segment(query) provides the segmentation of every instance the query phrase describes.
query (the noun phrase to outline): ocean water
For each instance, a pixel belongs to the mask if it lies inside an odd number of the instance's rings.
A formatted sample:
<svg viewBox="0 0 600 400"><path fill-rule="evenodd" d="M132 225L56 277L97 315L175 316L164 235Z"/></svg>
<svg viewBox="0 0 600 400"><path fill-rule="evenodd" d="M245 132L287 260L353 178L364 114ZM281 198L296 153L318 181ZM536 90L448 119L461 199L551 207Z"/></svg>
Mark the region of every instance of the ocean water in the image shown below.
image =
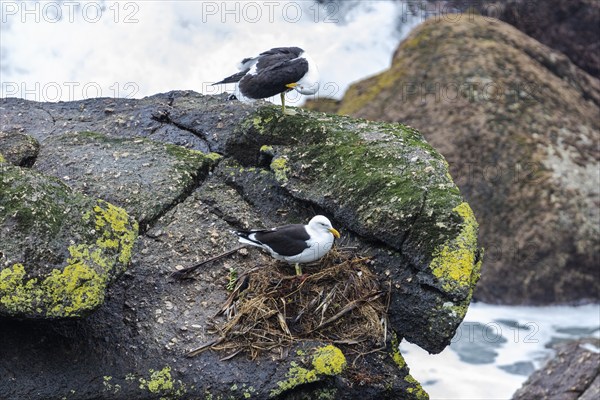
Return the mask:
<svg viewBox="0 0 600 400"><path fill-rule="evenodd" d="M499 400L510 399L514 393L534 370L540 368L553 356L554 352L549 346L558 342L587 337L600 338L600 303L574 307L569 306L526 307L522 306L499 306L480 303L472 303L464 320L452 341L451 345L438 355L431 355L417 346L404 341L400 345L400 349L410 369L411 375L420 382L434 400L448 399L465 400Z"/></svg>
<svg viewBox="0 0 600 400"><path fill-rule="evenodd" d="M237 64L244 58L274 47L297 46L304 48L318 64L322 80L320 91L315 95L341 98L350 83L385 70L391 64L391 57L399 42L419 21L419 17L412 15L404 3L395 1L345 1L341 3L320 4L313 1L168 1L113 1L99 0L66 2L2 1L0 11L0 97L18 97L41 101L65 101L93 97L141 97L171 90L194 90L206 94L233 91L234 85L215 87L211 84L237 71ZM306 99L292 91L285 101L297 106Z"/></svg>

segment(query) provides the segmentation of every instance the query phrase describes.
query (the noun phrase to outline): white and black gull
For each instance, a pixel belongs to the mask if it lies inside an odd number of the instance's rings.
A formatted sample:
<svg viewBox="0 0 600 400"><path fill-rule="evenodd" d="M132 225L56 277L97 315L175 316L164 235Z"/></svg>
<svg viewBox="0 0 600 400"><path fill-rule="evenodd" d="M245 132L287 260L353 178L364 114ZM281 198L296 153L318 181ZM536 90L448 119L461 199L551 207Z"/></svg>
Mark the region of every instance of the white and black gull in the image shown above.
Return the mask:
<svg viewBox="0 0 600 400"><path fill-rule="evenodd" d="M301 264L317 261L327 254L333 245L334 239L340 237L339 232L333 228L329 219L321 215L317 215L311 219L307 225L299 224L292 224L270 229L243 231L236 231L240 242L262 248L268 251L273 258L296 265L296 274L302 275Z"/></svg>
<svg viewBox="0 0 600 400"><path fill-rule="evenodd" d="M285 106L285 93L294 89L303 95L314 95L318 90L320 85L318 68L310 56L302 49L298 47L277 47L261 53L257 56L243 59L238 66L239 72L224 79L213 85L238 82L238 87L242 95L254 99L261 99L280 94L282 105L282 111L292 115L294 111L286 112Z"/></svg>

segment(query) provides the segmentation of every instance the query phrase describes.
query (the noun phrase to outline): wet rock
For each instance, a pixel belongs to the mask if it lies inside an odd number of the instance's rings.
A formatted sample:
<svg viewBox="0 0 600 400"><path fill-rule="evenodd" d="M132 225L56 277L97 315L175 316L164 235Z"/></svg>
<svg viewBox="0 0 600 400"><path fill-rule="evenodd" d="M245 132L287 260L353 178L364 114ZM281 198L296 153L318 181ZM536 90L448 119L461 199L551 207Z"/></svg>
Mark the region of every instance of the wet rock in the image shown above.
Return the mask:
<svg viewBox="0 0 600 400"><path fill-rule="evenodd" d="M487 302L517 304L524 303L541 304L598 300L600 285L596 272L600 250L598 173L600 154L592 144L599 141L600 82L576 67L563 55L526 36L509 25L496 20L470 15L455 20L431 19L414 30L397 49L392 66L388 71L353 85L342 100L339 112L373 120L401 121L418 128L432 145L448 159L451 173L481 222L481 239L486 251L486 263L475 297Z"/></svg>
<svg viewBox="0 0 600 400"><path fill-rule="evenodd" d="M109 284L126 269L129 263L134 240L137 235L137 224L131 220L124 210L104 201L92 199L71 190L59 180L22 168L2 165L0 181L0 231L3 239L0 248L0 316L7 316L31 319L49 319L85 316L103 304Z"/></svg>
<svg viewBox="0 0 600 400"><path fill-rule="evenodd" d="M427 144L416 130L396 124L372 123L334 116L303 113L282 119L273 109L261 109L250 119L248 128L230 141L229 153L243 163L258 162L247 157L268 147L273 157L268 166L272 173L265 175L259 170L230 165L225 176L251 199L261 199L255 204L269 214L282 207L272 205L260 192L264 186L274 187L273 194L278 190L301 203L309 203L331 216L343 226L364 239L385 244L392 252L379 258L383 261L373 266L381 276L390 269L391 284L395 287L393 301L400 312L391 314L393 325L401 331L403 336L432 352L439 352L447 345L462 318L470 301L473 288L479 277L480 254L477 245L477 224L469 207L462 199L448 174L446 161ZM422 284L437 291L429 295L422 292ZM294 129L302 133L298 138L288 134ZM425 337L419 333L425 329L432 331Z"/></svg>
<svg viewBox="0 0 600 400"><path fill-rule="evenodd" d="M0 132L0 154L5 160L5 161L17 166L27 167L31 167L35 161L39 150L39 144L33 137L19 133L10 133Z"/></svg>
<svg viewBox="0 0 600 400"><path fill-rule="evenodd" d="M258 102L249 105L227 100L227 96L204 96L190 92L173 92L140 99L92 99L78 102L50 104L3 98L0 105L6 112L0 130L11 132L17 129L38 139L42 148L34 168L61 179L76 192L112 200L147 225L132 249L132 266L110 287L103 306L83 320L34 324L4 319L0 325L0 336L5 350L0 358L0 374L10 377L0 389L11 400L31 392L33 398L58 398L70 395L80 398L153 399L163 397L314 398L320 395L338 398L428 398L411 375L396 346L405 337L432 352L439 352L448 344L467 309L479 272L481 258L475 218L450 178L445 160L414 130L399 124L375 123L299 110L296 116L282 116L278 108ZM239 273L273 261L255 248L200 267L193 280L169 281L169 274L178 268L202 261L239 245L230 230L308 221L316 212L328 215L357 255L367 255L382 289L390 292L388 340L381 351L358 356L351 344L331 344L332 338L298 343L291 348L266 350L253 360L246 355L207 351L193 358L184 358L185 353L218 337L212 321L230 294L227 288L232 271ZM28 123L24 116L30 108L45 110L48 119ZM18 356L25 347L33 356L27 360ZM31 369L44 372L30 377ZM219 160L208 152L219 152Z"/></svg>
<svg viewBox="0 0 600 400"><path fill-rule="evenodd" d="M137 218L143 230L152 221L182 199L205 178L214 164L219 160L220 156L214 153L206 154L199 151L186 149L176 145L160 143L141 138L116 138L92 132L81 132L55 135L46 140L36 163L36 169L46 174L60 178L73 188L83 193L100 198L125 208Z"/></svg>
<svg viewBox="0 0 600 400"><path fill-rule="evenodd" d="M513 400L544 399L579 400L597 399L600 394L600 350L598 346L600 342L596 339L591 340L581 340L562 344L557 347L557 354L541 369L533 373L523 385L513 396Z"/></svg>

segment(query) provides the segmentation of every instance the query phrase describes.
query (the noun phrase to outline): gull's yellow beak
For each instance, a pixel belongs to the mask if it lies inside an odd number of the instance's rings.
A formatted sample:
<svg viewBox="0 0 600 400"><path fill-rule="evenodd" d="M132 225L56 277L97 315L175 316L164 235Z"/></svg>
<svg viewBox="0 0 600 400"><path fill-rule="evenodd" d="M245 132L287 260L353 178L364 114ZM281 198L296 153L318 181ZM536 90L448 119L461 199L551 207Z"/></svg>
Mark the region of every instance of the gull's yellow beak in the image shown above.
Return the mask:
<svg viewBox="0 0 600 400"><path fill-rule="evenodd" d="M339 239L340 238L340 234L339 233L336 229L332 228L329 229L329 230L334 236L335 237Z"/></svg>
<svg viewBox="0 0 600 400"><path fill-rule="evenodd" d="M296 87L297 85L297 83L288 83L290 84L286 84L285 86L292 89Z"/></svg>

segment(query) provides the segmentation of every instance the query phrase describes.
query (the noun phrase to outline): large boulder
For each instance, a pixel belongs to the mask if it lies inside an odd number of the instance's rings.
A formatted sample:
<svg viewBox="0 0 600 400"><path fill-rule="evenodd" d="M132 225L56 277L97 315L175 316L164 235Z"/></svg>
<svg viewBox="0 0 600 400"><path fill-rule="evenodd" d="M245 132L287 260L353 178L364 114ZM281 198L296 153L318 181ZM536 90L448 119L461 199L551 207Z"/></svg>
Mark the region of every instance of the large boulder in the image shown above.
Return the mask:
<svg viewBox="0 0 600 400"><path fill-rule="evenodd" d="M3 239L0 248L0 316L34 319L49 319L84 316L95 310L103 304L109 284L127 268L131 258L131 252L137 233L137 223L130 218L124 210L102 200L92 199L71 190L62 182L30 170L0 163L0 233Z"/></svg>
<svg viewBox="0 0 600 400"><path fill-rule="evenodd" d="M545 399L576 400L586 400L597 399L600 395L600 347L600 342L596 339L585 339L556 345L557 354L542 368L531 375L523 385L513 396L513 400Z"/></svg>
<svg viewBox="0 0 600 400"><path fill-rule="evenodd" d="M318 396L423 399L427 397L398 351L398 342L405 338L434 353L447 346L464 316L480 273L481 260L476 220L449 175L446 161L413 129L400 124L378 123L299 110L297 116L282 115L278 107L229 101L226 96L204 96L191 92L173 92L140 99L96 99L67 103L39 103L5 98L0 105L5 113L0 130L30 135L40 142L41 150L32 168L63 180L73 190L116 203L145 224L132 252L132 266L110 289L103 306L85 319L34 323L3 319L0 330L3 346L0 373L9 378L0 383L5 398L96 398L100 395L116 399L173 397L190 398L314 398ZM183 358L188 351L220 339L215 327L225 317L215 317L229 297L233 277L259 267L278 275L292 270L277 266L270 258L256 250L237 253L199 269L193 280L175 281L168 279L176 266L196 263L238 246L230 230L306 221L316 213L326 214L343 234L343 246L368 268L387 316L378 316L375 322L389 332L375 347L361 348L363 340L339 340L324 330L304 340L257 353L206 351L190 359ZM369 300L357 299L351 305L358 307ZM332 304L330 308L342 310L345 304ZM32 357L19 357L25 348ZM44 110L46 120L34 110Z"/></svg>
<svg viewBox="0 0 600 400"><path fill-rule="evenodd" d="M481 238L487 254L486 263L475 297L487 302L517 304L522 303L541 304L598 299L600 288L597 272L600 251L599 202L599 151L595 144L600 138L599 106L600 82L577 68L563 55L550 49L506 24L493 19L468 15L451 19L431 19L414 30L398 48L390 70L351 86L340 105L339 113L375 120L402 121L418 128L424 135L448 160L451 173L481 221Z"/></svg>

